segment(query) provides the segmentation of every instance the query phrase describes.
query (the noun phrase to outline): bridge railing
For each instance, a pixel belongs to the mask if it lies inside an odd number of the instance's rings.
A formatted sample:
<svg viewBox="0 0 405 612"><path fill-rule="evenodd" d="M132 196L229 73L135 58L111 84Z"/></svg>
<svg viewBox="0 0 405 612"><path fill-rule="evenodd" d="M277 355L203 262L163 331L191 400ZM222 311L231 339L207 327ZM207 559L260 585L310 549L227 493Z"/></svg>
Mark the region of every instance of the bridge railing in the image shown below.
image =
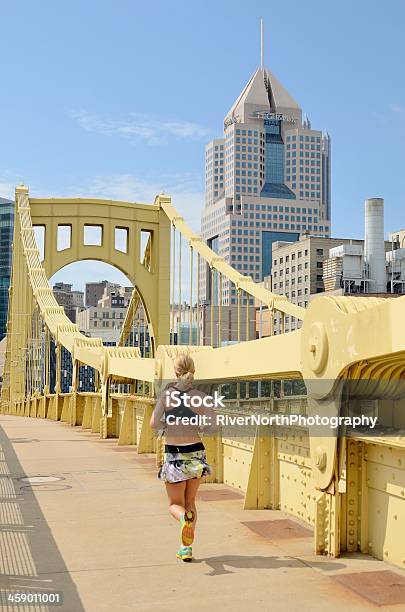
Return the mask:
<svg viewBox="0 0 405 612"><path fill-rule="evenodd" d="M315 414L340 415L345 402L374 398L382 402L381 415L396 415L396 424L400 424L405 394L401 384L405 376L405 336L402 323L405 306L405 298L391 299L324 297L314 300L306 311L254 282L227 264L221 254L214 251L192 232L166 196L158 196L155 207L162 224L168 223L172 233L171 276L162 284L171 290L165 296L170 303L170 343L152 348L153 333L150 315L138 292L134 292L125 322L121 346L105 347L100 338L87 338L67 317L56 301L48 282L34 237L27 189L22 187L16 190L13 267L1 411L64 420L74 425L86 424L103 437L117 437L123 443L136 443L141 452L151 452L157 449L149 424L155 393L174 376L173 359L181 351L192 352L199 379L207 384L245 383L260 381L301 379L307 387L307 399L301 398L299 407L310 416ZM350 454L344 436L314 434L310 427L306 439L301 433L279 438L265 435L263 428L257 427L247 443L229 437L206 443L213 463L217 465L217 480L235 484L238 472L242 472L240 488L246 490L245 507L278 507L286 502L273 489L270 493L265 482L277 482L277 472L298 482L302 468L306 488L311 488L309 517L314 522L317 551L337 555L343 546L341 533L353 520L344 511L364 492L359 481L366 473L364 452L374 456L373 443L362 440L349 441ZM255 302L263 304L271 312L269 337L256 338ZM61 393L62 347L70 354L73 367L70 393ZM81 394L79 381L83 364L95 369L96 379L93 393ZM273 335L276 316L282 332L285 315L303 320L303 327L290 333ZM292 409L293 399L274 399L269 407L274 412ZM141 273L150 272L153 243L152 238L146 246ZM251 399L239 397L237 407L230 399L229 408L248 412L252 410ZM403 462L402 433L398 444L391 438L392 457ZM355 547L355 541L349 527L346 547ZM392 491L404 498L395 481ZM348 487L348 475L353 478L353 491ZM125 385L126 393L115 393L121 386ZM267 403L266 399L255 399L256 404ZM389 449L390 439L380 442ZM298 516L305 517L301 506ZM397 482L404 480L400 472Z"/></svg>

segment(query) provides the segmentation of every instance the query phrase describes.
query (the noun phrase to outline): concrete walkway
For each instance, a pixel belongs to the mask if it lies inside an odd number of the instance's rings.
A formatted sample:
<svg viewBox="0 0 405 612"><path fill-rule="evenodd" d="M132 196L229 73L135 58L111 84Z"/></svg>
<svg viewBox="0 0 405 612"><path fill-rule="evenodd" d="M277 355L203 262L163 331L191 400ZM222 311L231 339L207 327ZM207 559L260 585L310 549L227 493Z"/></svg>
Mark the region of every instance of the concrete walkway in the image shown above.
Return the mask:
<svg viewBox="0 0 405 612"><path fill-rule="evenodd" d="M0 481L1 485L0 518L1 590L63 592L65 602L61 607L2 605L0 610L62 610L69 612L182 611L196 612L209 610L250 611L256 609L293 612L298 611L377 610L377 605L340 583L343 575L393 570L400 581L404 573L371 558L359 555L332 560L312 555L312 537L304 531L300 537L286 538L281 528L277 539L269 540L249 528L270 525L274 531L274 523L245 525L250 522L292 519L279 511L243 511L241 497L224 485L202 485L198 531L194 548L195 562L186 564L174 558L178 543L178 525L168 516L164 489L157 479L153 456L137 455L134 447L118 447L115 440L99 440L98 435L60 423L19 417L0 416ZM19 479L25 476L53 476L55 480L31 485ZM405 610L405 604L382 605L384 611Z"/></svg>

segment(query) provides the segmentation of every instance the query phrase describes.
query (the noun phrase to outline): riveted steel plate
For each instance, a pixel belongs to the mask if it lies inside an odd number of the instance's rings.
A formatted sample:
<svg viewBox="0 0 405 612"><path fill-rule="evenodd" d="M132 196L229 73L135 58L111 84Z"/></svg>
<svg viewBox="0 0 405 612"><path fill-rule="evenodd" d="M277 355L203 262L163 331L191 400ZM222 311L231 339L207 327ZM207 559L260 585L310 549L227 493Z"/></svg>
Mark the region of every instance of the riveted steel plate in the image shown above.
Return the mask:
<svg viewBox="0 0 405 612"><path fill-rule="evenodd" d="M405 577L389 570L382 571L362 572L357 573L341 574L330 577L335 581L373 603L380 606L384 605L405 604Z"/></svg>
<svg viewBox="0 0 405 612"><path fill-rule="evenodd" d="M280 519L278 520L248 521L244 521L241 523L247 527L255 533L263 538L272 540L287 539L306 538L313 537L313 533L311 529L305 527L289 519Z"/></svg>
<svg viewBox="0 0 405 612"><path fill-rule="evenodd" d="M202 501L223 501L239 499L243 499L244 495L240 493L231 489L223 488L216 489L209 489L205 490L203 489L198 491L197 498Z"/></svg>

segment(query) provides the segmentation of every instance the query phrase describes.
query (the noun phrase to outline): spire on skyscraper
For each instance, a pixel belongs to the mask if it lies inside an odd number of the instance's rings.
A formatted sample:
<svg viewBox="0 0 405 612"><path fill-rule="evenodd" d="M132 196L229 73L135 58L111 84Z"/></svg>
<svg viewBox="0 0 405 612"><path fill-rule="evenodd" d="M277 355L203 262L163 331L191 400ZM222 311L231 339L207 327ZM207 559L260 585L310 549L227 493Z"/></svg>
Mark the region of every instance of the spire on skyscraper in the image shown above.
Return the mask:
<svg viewBox="0 0 405 612"><path fill-rule="evenodd" d="M260 67L263 71L263 53L264 49L263 46L264 42L263 37L263 19L261 19L260 22Z"/></svg>

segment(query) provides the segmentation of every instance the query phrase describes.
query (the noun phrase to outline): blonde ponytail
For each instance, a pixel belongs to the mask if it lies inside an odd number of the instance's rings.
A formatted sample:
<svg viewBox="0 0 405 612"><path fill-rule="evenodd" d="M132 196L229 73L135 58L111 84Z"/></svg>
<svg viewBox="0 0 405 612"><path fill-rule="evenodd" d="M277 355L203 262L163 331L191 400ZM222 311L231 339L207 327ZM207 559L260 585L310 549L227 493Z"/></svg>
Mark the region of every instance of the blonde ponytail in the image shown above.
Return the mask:
<svg viewBox="0 0 405 612"><path fill-rule="evenodd" d="M177 379L182 382L186 384L191 384L194 380L195 367L193 359L189 355L185 353L181 353L175 358L174 363L174 369Z"/></svg>

